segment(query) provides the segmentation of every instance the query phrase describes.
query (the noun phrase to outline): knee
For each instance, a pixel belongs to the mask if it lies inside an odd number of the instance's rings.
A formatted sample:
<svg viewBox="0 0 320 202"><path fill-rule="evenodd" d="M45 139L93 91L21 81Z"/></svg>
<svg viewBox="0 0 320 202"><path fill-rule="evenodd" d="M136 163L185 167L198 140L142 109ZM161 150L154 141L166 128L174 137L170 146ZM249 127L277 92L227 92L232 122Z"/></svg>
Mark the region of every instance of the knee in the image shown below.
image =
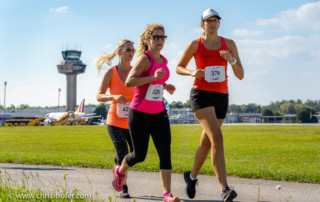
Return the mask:
<svg viewBox="0 0 320 202"><path fill-rule="evenodd" d="M211 148L211 142L209 141L202 141L201 143L200 141L199 149L204 150L210 150Z"/></svg>
<svg viewBox="0 0 320 202"><path fill-rule="evenodd" d="M137 156L135 160L136 160L136 163L139 163L144 161L146 157L147 156Z"/></svg>
<svg viewBox="0 0 320 202"><path fill-rule="evenodd" d="M214 138L213 145L212 144L212 149L220 150L223 149L223 139L222 135L219 137Z"/></svg>
<svg viewBox="0 0 320 202"><path fill-rule="evenodd" d="M146 156L146 154L141 154L133 153L133 157L135 164L138 163L143 162L145 160Z"/></svg>
<svg viewBox="0 0 320 202"><path fill-rule="evenodd" d="M145 160L146 156L147 155L138 155L134 152L131 153L125 156L125 159L127 163L130 167L132 167L136 164L140 162L143 162Z"/></svg>

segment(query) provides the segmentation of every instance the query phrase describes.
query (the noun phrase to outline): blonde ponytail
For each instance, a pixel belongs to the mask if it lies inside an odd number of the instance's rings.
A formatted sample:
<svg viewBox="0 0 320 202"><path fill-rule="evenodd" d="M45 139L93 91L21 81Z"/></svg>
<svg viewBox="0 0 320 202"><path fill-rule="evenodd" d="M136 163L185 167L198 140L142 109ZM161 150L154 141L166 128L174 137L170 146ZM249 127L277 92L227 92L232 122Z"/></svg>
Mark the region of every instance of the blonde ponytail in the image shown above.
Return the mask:
<svg viewBox="0 0 320 202"><path fill-rule="evenodd" d="M100 56L98 56L96 60L98 75L99 73L103 67L104 62L105 63L110 66L112 65L112 61L114 57L118 54L119 49L120 49L127 43L133 43L132 41L124 39L125 40L121 40L117 46L111 53Z"/></svg>
<svg viewBox="0 0 320 202"><path fill-rule="evenodd" d="M148 45L145 39L146 38L147 38L152 34L154 30L159 29L161 29L164 33L165 31L163 25L159 24L150 24L152 25L147 25L147 26L144 32L140 35L139 40L139 45L137 53L137 57L138 57L143 54L147 49L148 51Z"/></svg>

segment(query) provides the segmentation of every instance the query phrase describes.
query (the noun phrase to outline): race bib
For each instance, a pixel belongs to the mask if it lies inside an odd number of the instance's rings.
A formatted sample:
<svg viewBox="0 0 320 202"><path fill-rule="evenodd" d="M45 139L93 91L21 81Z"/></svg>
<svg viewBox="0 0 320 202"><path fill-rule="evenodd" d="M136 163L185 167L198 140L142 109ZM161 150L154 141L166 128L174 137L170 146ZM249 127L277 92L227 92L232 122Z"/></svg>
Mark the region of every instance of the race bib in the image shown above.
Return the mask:
<svg viewBox="0 0 320 202"><path fill-rule="evenodd" d="M155 101L162 101L163 99L163 85L159 85L159 84L156 85L150 84L145 97L146 100Z"/></svg>
<svg viewBox="0 0 320 202"><path fill-rule="evenodd" d="M117 103L117 114L119 118L124 118L128 117L129 108L131 103L132 102L128 102L126 103Z"/></svg>
<svg viewBox="0 0 320 202"><path fill-rule="evenodd" d="M205 80L210 83L215 82L221 82L225 81L225 67L223 66L208 66L204 69L205 71Z"/></svg>

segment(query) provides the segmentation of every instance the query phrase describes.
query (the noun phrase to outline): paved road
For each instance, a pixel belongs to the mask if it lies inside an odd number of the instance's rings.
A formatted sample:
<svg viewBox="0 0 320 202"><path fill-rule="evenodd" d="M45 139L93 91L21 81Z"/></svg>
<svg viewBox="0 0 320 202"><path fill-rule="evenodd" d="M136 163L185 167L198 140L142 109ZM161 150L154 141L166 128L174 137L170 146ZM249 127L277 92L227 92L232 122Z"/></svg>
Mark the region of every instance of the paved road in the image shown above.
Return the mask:
<svg viewBox="0 0 320 202"><path fill-rule="evenodd" d="M57 166L39 165L5 164L0 163L0 167L2 179L10 177L14 181L21 183L24 181L30 187L39 188L48 193L54 193L59 185L64 188L67 186L69 193L76 188L83 194L90 194L95 199L101 199L107 201L117 201L121 202L134 201L133 198L124 200L117 198L118 193L114 191L111 185L112 173L110 169L79 168L75 167L67 167L63 169ZM237 201L254 202L258 201L263 202L271 201L310 202L320 202L320 184L307 184L288 182L275 181L257 180L229 177L228 181L231 186L234 186L238 193ZM161 185L159 177L159 173L147 172L137 172L129 171L128 185L131 196L135 198L135 201L162 201L162 196ZM197 188L197 194L194 200L188 199L184 191L185 186L182 174L173 174L172 179L172 191L174 195L187 202L195 201L206 202L213 202L220 201L220 195L219 186L214 176L199 176L199 182ZM280 192L276 189L276 185L282 185ZM66 173L66 180L63 179Z"/></svg>

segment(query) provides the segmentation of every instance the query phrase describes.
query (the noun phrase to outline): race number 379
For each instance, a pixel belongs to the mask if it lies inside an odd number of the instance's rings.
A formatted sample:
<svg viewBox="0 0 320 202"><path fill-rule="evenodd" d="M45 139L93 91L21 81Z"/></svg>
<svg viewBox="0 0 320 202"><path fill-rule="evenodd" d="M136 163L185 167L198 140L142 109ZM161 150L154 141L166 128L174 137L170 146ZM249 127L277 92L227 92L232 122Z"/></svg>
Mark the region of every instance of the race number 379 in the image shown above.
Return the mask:
<svg viewBox="0 0 320 202"><path fill-rule="evenodd" d="M204 69L205 71L205 80L210 83L215 82L221 82L225 81L225 67L223 66L208 66Z"/></svg>

